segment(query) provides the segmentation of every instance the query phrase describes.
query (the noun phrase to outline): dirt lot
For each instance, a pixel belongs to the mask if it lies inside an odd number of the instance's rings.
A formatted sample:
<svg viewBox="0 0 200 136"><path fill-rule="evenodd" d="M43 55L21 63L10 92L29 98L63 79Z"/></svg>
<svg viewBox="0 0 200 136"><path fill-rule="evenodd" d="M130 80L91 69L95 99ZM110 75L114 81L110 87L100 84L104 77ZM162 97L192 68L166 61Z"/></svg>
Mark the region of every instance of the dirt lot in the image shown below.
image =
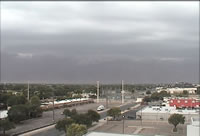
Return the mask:
<svg viewBox="0 0 200 136"><path fill-rule="evenodd" d="M152 135L156 135L173 136L186 136L186 124L183 125L179 124L178 127L178 132L175 133L173 132L172 131L173 126L169 124L165 121L154 122L150 121L142 121L142 122L138 120L125 120L124 123L124 133L129 134L140 134L149 136ZM101 126L94 131L102 132L119 133L123 133L123 121L108 121L110 122L106 123L102 126Z"/></svg>

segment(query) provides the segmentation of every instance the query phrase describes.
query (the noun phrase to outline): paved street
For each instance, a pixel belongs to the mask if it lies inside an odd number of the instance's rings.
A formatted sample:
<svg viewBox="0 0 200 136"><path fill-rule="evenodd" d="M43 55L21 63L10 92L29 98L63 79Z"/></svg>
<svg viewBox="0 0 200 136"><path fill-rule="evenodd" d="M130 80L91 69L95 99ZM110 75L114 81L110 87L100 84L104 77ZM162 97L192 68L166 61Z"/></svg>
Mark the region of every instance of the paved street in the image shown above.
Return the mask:
<svg viewBox="0 0 200 136"><path fill-rule="evenodd" d="M11 134L13 134L12 135L17 133L22 132L29 130L33 130L32 129L41 127L53 123L53 112L51 111L46 111L48 112L43 112L43 116L39 118L31 119L24 121L20 124L17 125L16 128L11 130L6 133ZM76 108L79 113L83 113L87 112L87 110L91 109L96 110L99 105L103 104L105 107L107 103L103 102L98 103L100 104L94 103L78 106L71 107L68 109L71 109ZM58 120L63 118L65 116L60 114L63 112L64 108L61 109L55 109L55 118L54 116L55 121L59 121ZM122 103L119 101L118 102L114 102L108 103L108 107L110 108L111 107L118 106ZM103 118L107 115L106 114L104 111L100 114L102 119ZM126 106L121 107L123 108L121 109L125 109L129 107L130 105L130 104Z"/></svg>
<svg viewBox="0 0 200 136"><path fill-rule="evenodd" d="M48 112L43 112L43 116L39 118L31 119L24 121L20 124L17 125L16 128L11 130L6 133L11 134L13 134L29 130L36 128L37 128L53 123L53 112L51 111L46 111ZM90 103L92 104L88 104L79 106L70 107L69 109L71 109L76 108L79 113L83 113L88 111L87 110L91 109L96 110L99 105L104 104L106 103L98 103L100 104L94 103ZM65 116L60 114L64 111L64 108L61 109L55 109L55 121L59 121L58 120L63 118ZM114 106L116 106L116 104L111 104Z"/></svg>
<svg viewBox="0 0 200 136"><path fill-rule="evenodd" d="M64 132L60 132L54 128L50 128L50 129L43 131L40 132L36 134L33 134L33 136L61 136L59 135L64 134ZM125 105L123 105L119 108L122 110L124 110L128 109L128 108L133 106L137 104L134 103L129 103ZM106 117L107 114L106 109L105 111L101 111L100 113L101 119Z"/></svg>

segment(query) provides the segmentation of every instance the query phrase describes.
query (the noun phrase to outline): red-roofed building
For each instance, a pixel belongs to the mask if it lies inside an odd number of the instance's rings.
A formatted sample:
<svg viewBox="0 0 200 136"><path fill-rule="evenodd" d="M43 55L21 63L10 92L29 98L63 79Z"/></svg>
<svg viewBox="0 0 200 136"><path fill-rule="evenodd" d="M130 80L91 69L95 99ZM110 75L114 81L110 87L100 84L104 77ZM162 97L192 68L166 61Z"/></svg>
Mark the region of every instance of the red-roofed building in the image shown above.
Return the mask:
<svg viewBox="0 0 200 136"><path fill-rule="evenodd" d="M177 99L170 99L169 101L169 105L172 106L179 107L177 108L190 107L195 108L200 107L200 101L195 99L179 99L175 98Z"/></svg>

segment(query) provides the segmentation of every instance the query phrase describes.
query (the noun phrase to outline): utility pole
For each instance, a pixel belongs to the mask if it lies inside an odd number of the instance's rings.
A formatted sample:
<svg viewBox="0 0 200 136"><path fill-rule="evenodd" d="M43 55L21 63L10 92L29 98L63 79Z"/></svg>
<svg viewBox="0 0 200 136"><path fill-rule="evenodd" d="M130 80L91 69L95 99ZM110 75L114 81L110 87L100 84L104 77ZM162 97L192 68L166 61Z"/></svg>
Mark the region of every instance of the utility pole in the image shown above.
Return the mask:
<svg viewBox="0 0 200 136"><path fill-rule="evenodd" d="M29 96L30 98L29 93L29 80L28 83L28 87L27 98L29 102Z"/></svg>
<svg viewBox="0 0 200 136"><path fill-rule="evenodd" d="M142 110L143 108L141 106L141 129L142 127Z"/></svg>
<svg viewBox="0 0 200 136"><path fill-rule="evenodd" d="M55 122L55 117L54 119L55 114L54 109L54 89L53 91L53 122Z"/></svg>
<svg viewBox="0 0 200 136"><path fill-rule="evenodd" d="M121 88L122 88L121 92L122 102L123 105L124 101L124 81L122 79L121 84L122 85Z"/></svg>
<svg viewBox="0 0 200 136"><path fill-rule="evenodd" d="M97 103L99 103L99 81L97 81Z"/></svg>
<svg viewBox="0 0 200 136"><path fill-rule="evenodd" d="M4 82L3 87L3 91L6 92L6 82Z"/></svg>
<svg viewBox="0 0 200 136"><path fill-rule="evenodd" d="M54 105L54 87L53 89L52 85L46 85L49 86L51 88L52 92L52 98L53 110L53 114L52 118L53 124L55 122L55 118Z"/></svg>

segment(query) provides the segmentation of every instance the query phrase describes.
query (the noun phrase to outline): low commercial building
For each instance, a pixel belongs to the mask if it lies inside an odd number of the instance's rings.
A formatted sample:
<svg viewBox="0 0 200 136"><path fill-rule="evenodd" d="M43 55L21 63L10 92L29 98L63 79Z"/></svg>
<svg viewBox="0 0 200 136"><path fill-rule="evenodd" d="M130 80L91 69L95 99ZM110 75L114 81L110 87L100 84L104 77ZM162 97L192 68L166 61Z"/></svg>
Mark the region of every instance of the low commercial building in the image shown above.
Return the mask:
<svg viewBox="0 0 200 136"><path fill-rule="evenodd" d="M70 107L76 105L81 105L89 103L93 103L94 102L93 99L85 98L79 98L77 99L71 99L67 100L69 99L58 101L54 101L54 103L52 102L45 102L41 104L41 108L44 110L52 109L53 107L55 108Z"/></svg>
<svg viewBox="0 0 200 136"><path fill-rule="evenodd" d="M137 97L136 102L142 102L144 98L138 98Z"/></svg>
<svg viewBox="0 0 200 136"><path fill-rule="evenodd" d="M170 106L174 106L178 108L189 108L187 107L194 108L199 108L200 106L200 101L198 99L184 98L174 98L169 100L169 104Z"/></svg>
<svg viewBox="0 0 200 136"><path fill-rule="evenodd" d="M191 117L198 117L199 115L199 109L191 110L186 109L182 110L180 109L176 109L176 107L162 106L148 106L144 108L143 109L136 112L136 117L137 119L148 120L158 120L156 121L161 120L159 121L163 120L167 121L168 119L171 115L176 113L177 114L183 114L181 115L185 116L185 120L188 122L190 121Z"/></svg>
<svg viewBox="0 0 200 136"><path fill-rule="evenodd" d="M157 92L165 91L171 94L180 93L184 93L182 92L186 91L190 94L195 94L197 90L197 88L177 88L179 87L173 88L166 88L158 87L160 88L156 88Z"/></svg>
<svg viewBox="0 0 200 136"><path fill-rule="evenodd" d="M191 124L189 125L187 125L187 136L199 136L200 134L200 118L198 117L194 118L191 118Z"/></svg>

